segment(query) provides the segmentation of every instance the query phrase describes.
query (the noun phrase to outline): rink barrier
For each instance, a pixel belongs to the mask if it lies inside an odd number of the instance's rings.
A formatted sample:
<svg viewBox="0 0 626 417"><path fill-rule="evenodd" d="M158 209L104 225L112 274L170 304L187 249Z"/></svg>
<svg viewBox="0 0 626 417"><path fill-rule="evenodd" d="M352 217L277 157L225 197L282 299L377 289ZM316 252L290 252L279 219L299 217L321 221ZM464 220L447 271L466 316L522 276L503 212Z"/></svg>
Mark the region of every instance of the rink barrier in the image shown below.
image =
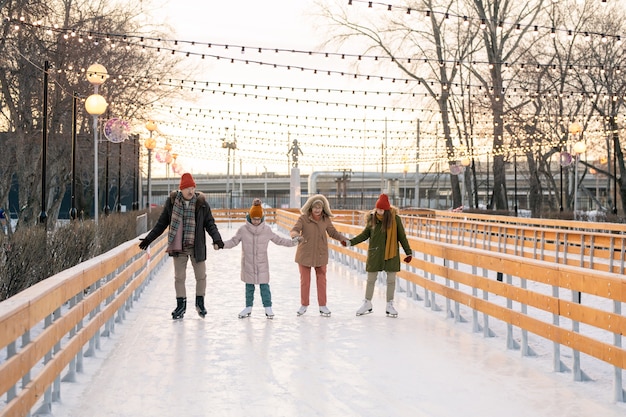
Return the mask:
<svg viewBox="0 0 626 417"><path fill-rule="evenodd" d="M101 337L107 337L114 333L116 323L121 323L150 280L167 258L165 250L166 240L163 236L152 244L148 251L139 250L136 239L125 243L103 254L44 280L0 303L0 349L6 352L6 361L0 363L0 391L4 400L0 406L0 417L19 417L51 414L53 402L60 402L62 382L73 382L83 370L84 358L95 356L100 348Z"/></svg>
<svg viewBox="0 0 626 417"><path fill-rule="evenodd" d="M586 381L592 378L584 372L581 352L613 368L613 401L625 402L622 373L626 366L626 351L623 347L623 334L626 327L626 318L622 313L622 303L626 302L626 281L624 277L624 226L573 222L580 227L567 229L562 221L539 222L514 220L508 224L499 224L500 217L481 219L436 214L432 215L401 215L413 253L413 260L396 275L404 282L397 289L434 311L441 311L458 323L470 321L473 331L487 337L496 336L489 324L490 317L506 323L506 345L508 349L519 350L523 356L535 356L528 333L553 341L552 359L554 372L571 372L575 381ZM361 272L365 271L367 242L348 248L329 238L329 248L332 258ZM276 218L277 227L288 232L296 221L299 213L277 211ZM362 232L362 218L359 225L343 223L334 219L335 228L348 237ZM562 349L571 349L572 356L569 368L563 361ZM471 318L461 317L461 304L471 309ZM440 304L438 297L443 297L444 306ZM423 298L418 295L419 289L423 290Z"/></svg>

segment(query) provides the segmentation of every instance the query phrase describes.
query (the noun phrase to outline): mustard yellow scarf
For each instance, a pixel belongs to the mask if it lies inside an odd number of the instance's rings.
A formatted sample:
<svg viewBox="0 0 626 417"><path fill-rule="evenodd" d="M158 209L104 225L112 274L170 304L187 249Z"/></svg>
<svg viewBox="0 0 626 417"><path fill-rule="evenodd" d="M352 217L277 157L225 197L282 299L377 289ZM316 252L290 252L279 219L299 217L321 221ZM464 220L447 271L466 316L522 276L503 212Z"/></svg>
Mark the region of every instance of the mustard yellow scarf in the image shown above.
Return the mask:
<svg viewBox="0 0 626 417"><path fill-rule="evenodd" d="M395 216L392 212L391 214L391 223L390 227L386 229L386 233L385 254L384 260L392 259L398 255L397 234L397 228ZM376 214L377 219L382 222L384 216Z"/></svg>

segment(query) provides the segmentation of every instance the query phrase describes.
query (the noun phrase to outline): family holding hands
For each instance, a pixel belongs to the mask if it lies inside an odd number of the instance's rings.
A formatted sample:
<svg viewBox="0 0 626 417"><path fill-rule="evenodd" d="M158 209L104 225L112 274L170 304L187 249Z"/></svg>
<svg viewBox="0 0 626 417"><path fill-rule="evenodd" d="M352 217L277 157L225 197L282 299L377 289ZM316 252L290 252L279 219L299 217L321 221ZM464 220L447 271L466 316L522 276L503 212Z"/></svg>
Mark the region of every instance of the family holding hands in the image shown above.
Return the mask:
<svg viewBox="0 0 626 417"><path fill-rule="evenodd" d="M186 291L185 286L187 261L191 260L196 280L196 294L195 307L200 317L205 317L207 313L204 303L206 288L206 231L212 239L214 250L230 249L242 244L241 268L241 279L245 284L245 307L239 314L239 318L249 317L252 311L255 289L258 285L267 318L273 318L271 293L269 285L269 267L268 250L269 242L286 247L297 246L295 257L300 276L300 297L301 305L297 312L298 317L305 314L309 305L312 269L315 273L319 311L322 316L330 316L331 312L327 306L327 291L328 237L335 239L345 246L354 246L369 239L369 245L366 263L367 283L364 303L357 311L357 316L372 313L372 299L378 271L385 271L387 276L386 313L393 318L398 316L393 304L397 273L400 269L399 244L405 252L404 262L409 263L413 256L397 208L392 207L386 194L381 194L373 211L367 212L363 231L350 240L334 228L331 218L333 217L327 198L320 194L312 195L301 208L301 214L290 231L290 239L278 235L265 223L261 200L255 199L246 217L246 221L230 240L222 241L204 193L196 192L196 184L190 173L184 173L181 178L179 190L171 193L155 226L140 242L139 247L145 249L169 227L167 251L174 261L174 282L176 297L176 307L172 312L172 319L182 319L186 310Z"/></svg>

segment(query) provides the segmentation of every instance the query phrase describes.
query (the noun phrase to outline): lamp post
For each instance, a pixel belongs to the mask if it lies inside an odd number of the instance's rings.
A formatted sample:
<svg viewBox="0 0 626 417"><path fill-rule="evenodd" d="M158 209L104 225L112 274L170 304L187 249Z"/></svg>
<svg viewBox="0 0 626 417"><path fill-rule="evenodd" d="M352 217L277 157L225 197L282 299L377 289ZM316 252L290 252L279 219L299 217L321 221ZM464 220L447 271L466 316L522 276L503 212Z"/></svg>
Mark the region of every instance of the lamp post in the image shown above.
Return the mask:
<svg viewBox="0 0 626 417"><path fill-rule="evenodd" d="M517 218L518 214L518 193L517 172L517 153L515 150L514 157L514 209L515 215Z"/></svg>
<svg viewBox="0 0 626 417"><path fill-rule="evenodd" d="M47 204L46 196L47 192L46 177L47 154L48 134L47 136L48 102L48 79L49 61L44 61L43 88L43 106L42 113L43 117L42 126L42 155L41 174L42 178L41 187L41 211L39 217L39 223L47 227L47 217L46 208Z"/></svg>
<svg viewBox="0 0 626 417"><path fill-rule="evenodd" d="M147 183L148 187L147 194L147 199L148 211L151 212L151 157L152 151L156 146L156 139L153 138L153 133L157 128L156 124L153 120L149 120L146 124L146 128L150 133L150 137L143 143L148 152L148 172Z"/></svg>
<svg viewBox="0 0 626 417"><path fill-rule="evenodd" d="M580 155L586 151L586 145L583 141L579 141L574 144L573 149L576 157L575 162L575 176L574 199L574 219L578 218L577 217L578 203L577 195L578 189L578 164L580 157Z"/></svg>
<svg viewBox="0 0 626 417"><path fill-rule="evenodd" d="M73 101L72 110L72 130L71 165L72 174L71 181L71 208L69 214L71 220L77 220L76 197L76 152L77 130L77 103L78 97L75 91L72 96Z"/></svg>
<svg viewBox="0 0 626 417"><path fill-rule="evenodd" d="M227 148L227 186L226 190L227 202L227 209L231 209L231 201L230 192L231 194L230 185L230 167L231 157L230 152L232 148L233 152L233 162L234 160L234 151L237 149L236 138L231 141L229 141L227 137L226 139L222 139L222 148ZM227 134L228 132L228 128L225 128ZM233 173L234 175L234 168Z"/></svg>
<svg viewBox="0 0 626 417"><path fill-rule="evenodd" d="M108 78L108 74L106 68L99 64L93 64L87 69L86 78L94 87L94 93L87 98L85 102L85 107L88 113L93 116L94 144L94 222L98 225L98 180L98 118L106 111L108 104L102 95L98 94L99 86L105 82Z"/></svg>
<svg viewBox="0 0 626 417"><path fill-rule="evenodd" d="M105 170L105 200L103 208L103 211L106 217L110 214L109 199L109 165L110 147L110 143L107 139L106 143L106 147Z"/></svg>

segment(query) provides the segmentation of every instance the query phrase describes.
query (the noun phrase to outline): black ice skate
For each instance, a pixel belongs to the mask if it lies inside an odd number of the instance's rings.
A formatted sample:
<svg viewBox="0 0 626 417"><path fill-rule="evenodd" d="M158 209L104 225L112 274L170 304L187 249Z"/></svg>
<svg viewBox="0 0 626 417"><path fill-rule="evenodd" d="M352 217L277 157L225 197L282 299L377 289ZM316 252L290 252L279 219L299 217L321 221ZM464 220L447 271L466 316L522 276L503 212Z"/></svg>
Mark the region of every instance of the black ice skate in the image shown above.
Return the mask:
<svg viewBox="0 0 626 417"><path fill-rule="evenodd" d="M183 318L186 311L186 298L184 297L178 297L176 298L177 304L176 308L172 311L172 318L175 319L181 319Z"/></svg>

